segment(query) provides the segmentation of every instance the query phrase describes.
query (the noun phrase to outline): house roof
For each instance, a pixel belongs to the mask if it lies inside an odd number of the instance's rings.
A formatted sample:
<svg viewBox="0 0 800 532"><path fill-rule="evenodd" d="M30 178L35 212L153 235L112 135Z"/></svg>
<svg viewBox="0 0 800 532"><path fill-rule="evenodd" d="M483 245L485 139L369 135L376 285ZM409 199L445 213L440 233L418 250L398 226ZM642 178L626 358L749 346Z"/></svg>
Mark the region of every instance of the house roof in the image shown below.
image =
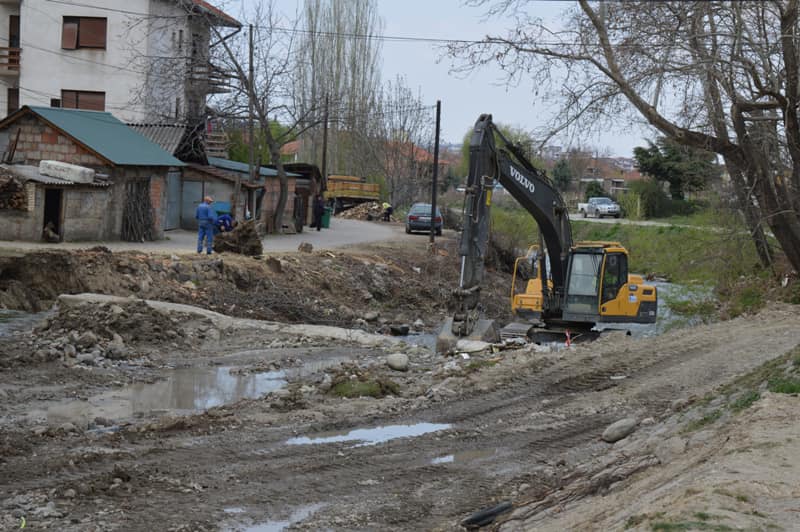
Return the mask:
<svg viewBox="0 0 800 532"><path fill-rule="evenodd" d="M248 164L221 158L213 157L207 157L209 165L226 170L245 174L249 174L249 166ZM265 166L261 166L259 170L259 175L266 177L277 177L277 171L273 168ZM291 172L287 172L287 176L292 177L300 177L299 175Z"/></svg>
<svg viewBox="0 0 800 532"><path fill-rule="evenodd" d="M28 114L34 114L50 126L58 130L101 158L116 166L185 166L184 164L160 147L129 127L109 113L105 112L32 106L25 106L0 122L0 130Z"/></svg>
<svg viewBox="0 0 800 532"><path fill-rule="evenodd" d="M232 183L236 183L236 176L227 171L214 166L197 164L198 163L189 163L188 167L203 173L209 176ZM258 189L263 187L263 181L259 183L251 183L246 181L240 180L240 184L243 188Z"/></svg>
<svg viewBox="0 0 800 532"><path fill-rule="evenodd" d="M193 8L201 13L213 18L223 26L240 28L242 26L241 22L204 0L190 0Z"/></svg>
<svg viewBox="0 0 800 532"><path fill-rule="evenodd" d="M145 124L129 123L128 126L159 146L167 152L173 155L175 154L187 128L182 124Z"/></svg>

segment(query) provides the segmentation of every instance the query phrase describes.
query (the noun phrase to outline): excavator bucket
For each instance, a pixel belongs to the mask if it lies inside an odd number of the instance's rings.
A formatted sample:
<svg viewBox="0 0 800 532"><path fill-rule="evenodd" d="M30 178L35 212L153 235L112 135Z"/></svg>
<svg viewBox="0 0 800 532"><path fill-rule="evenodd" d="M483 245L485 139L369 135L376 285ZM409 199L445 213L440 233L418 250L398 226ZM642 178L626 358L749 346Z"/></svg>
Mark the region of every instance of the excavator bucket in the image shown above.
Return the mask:
<svg viewBox="0 0 800 532"><path fill-rule="evenodd" d="M458 341L463 340L474 340L494 343L499 341L499 335L497 327L494 320L481 319L477 321L473 330L469 335L463 336L455 335L452 331L453 321L453 317L447 317L443 325L442 329L437 338L436 345L436 354L449 354L455 352Z"/></svg>

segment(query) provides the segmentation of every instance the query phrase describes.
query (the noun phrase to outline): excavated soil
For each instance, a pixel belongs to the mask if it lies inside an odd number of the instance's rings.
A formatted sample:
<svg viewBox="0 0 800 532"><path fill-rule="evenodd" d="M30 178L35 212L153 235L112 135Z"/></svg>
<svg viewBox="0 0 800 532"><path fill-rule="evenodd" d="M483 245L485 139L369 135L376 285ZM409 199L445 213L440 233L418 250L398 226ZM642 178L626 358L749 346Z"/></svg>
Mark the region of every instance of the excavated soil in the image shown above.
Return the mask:
<svg viewBox="0 0 800 532"><path fill-rule="evenodd" d="M620 493L641 475L658 474L673 462L709 452L716 439L684 433L686 423L702 415L703 398L734 378L794 349L800 342L800 317L793 306L772 305L758 315L636 339L617 332L571 349L505 345L480 353L443 358L426 349L423 334L398 343L385 336L361 337L320 327L270 328L242 318L224 326L190 315L165 310L141 321L114 317L145 314L140 302L121 305L89 305L48 315L48 326L4 335L0 360L17 359L0 370L0 526L60 530L272 530L459 530L461 521L476 511L510 500L513 508L492 525L507 530L550 528L623 528L628 517L619 506L589 520L559 515L590 497ZM102 253L33 254L3 262L0 271L6 301L22 301L20 308L44 308L60 291L93 291L188 303L240 317L347 326L378 333L390 324L420 321L424 333L446 312L447 293L458 268L451 247L431 256L422 241L418 247L388 244L341 253L288 254L257 260L238 257L191 260ZM600 439L607 426L626 417L638 422L632 435L613 445ZM493 273L488 306L504 307L508 279ZM136 356L119 360L103 355L116 334ZM75 358L68 347L84 330L93 332L100 347L77 345ZM51 256L61 287L29 265L47 266ZM56 352L53 357L16 360L33 349ZM163 395L163 403L136 406L154 390ZM672 484L691 467L675 468ZM656 510L642 503L636 516ZM775 518L775 526L792 525Z"/></svg>

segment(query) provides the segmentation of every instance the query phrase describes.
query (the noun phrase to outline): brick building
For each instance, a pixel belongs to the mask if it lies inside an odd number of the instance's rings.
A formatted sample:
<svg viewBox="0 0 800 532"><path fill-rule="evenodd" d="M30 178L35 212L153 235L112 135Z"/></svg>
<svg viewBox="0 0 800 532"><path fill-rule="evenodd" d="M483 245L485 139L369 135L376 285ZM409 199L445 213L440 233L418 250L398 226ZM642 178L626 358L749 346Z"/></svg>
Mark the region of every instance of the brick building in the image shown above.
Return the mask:
<svg viewBox="0 0 800 532"><path fill-rule="evenodd" d="M108 113L43 107L25 106L0 122L0 149L6 172L24 183L29 198L25 210L0 210L0 240L40 240L45 225L51 223L62 240L115 240L125 237L125 227L137 226L144 198L148 198L153 222L147 232L153 238L161 238L171 207L179 198L170 197L167 191L167 180L180 178L180 168L183 163ZM37 169L40 161L58 161L88 168L95 172L92 182L65 180L42 174Z"/></svg>

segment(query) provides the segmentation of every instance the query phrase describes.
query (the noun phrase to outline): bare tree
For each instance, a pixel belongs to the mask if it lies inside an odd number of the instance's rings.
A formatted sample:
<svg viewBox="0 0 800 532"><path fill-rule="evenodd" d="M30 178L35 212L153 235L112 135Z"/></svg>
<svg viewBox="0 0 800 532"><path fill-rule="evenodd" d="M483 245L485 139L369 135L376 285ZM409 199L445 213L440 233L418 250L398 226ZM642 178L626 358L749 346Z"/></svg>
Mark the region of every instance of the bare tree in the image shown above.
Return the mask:
<svg viewBox="0 0 800 532"><path fill-rule="evenodd" d="M326 98L329 102L328 161L336 172L367 175L369 167L363 167L364 159L360 157L357 139L369 138L374 128L375 113L381 96L380 61L381 41L377 39L382 27L375 0L306 0L303 7L303 16L298 47L297 75L295 79L295 106L304 116L314 116L313 109ZM307 136L303 148L303 155L308 160L322 161L322 128L313 128Z"/></svg>
<svg viewBox="0 0 800 532"><path fill-rule="evenodd" d="M727 165L739 206L749 227L763 265L772 266L772 255L763 227L768 225L794 269L800 271L800 138L800 29L798 25L798 0L770 0L754 2L689 1L683 2L592 2L582 0L564 16L564 28L554 31L526 14L530 3L524 0L478 0L471 3L487 7L490 16L513 12L518 22L506 35L486 37L482 42L452 45L449 52L467 69L491 63L500 65L513 77L532 76L538 86L548 82L557 87L558 111L551 124L551 132L580 128L597 130L624 116L639 117L678 143L718 153Z"/></svg>
<svg viewBox="0 0 800 532"><path fill-rule="evenodd" d="M248 18L253 21L252 25L246 24L248 31L244 31L233 38L224 39L216 28L212 28L220 42L215 60L223 69L231 73L231 92L217 99L219 114L225 117L248 120L250 104L259 131L265 142L278 175L280 191L275 211L271 213L266 207L267 195L264 196L263 221L269 232L280 232L283 224L283 216L288 200L288 178L280 156L281 146L317 123L319 101L300 109L295 104L295 93L298 57L296 44L297 20L287 20L275 9L274 2L260 2L252 7ZM253 80L249 74L249 61L250 47L248 42L250 28L253 36ZM269 127L276 122L281 124L281 128Z"/></svg>

